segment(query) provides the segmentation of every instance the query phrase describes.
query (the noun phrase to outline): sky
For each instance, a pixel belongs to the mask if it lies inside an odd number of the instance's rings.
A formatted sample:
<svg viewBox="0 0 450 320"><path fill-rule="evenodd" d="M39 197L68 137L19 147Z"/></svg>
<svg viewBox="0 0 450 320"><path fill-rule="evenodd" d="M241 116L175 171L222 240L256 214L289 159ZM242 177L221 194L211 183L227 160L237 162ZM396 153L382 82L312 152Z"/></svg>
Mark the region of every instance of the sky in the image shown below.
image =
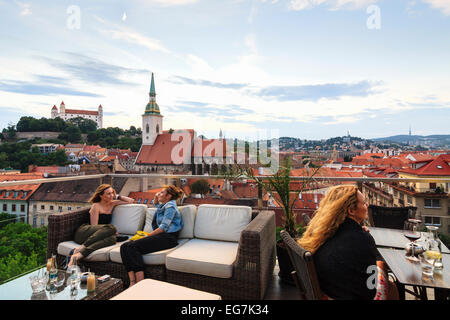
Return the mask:
<svg viewBox="0 0 450 320"><path fill-rule="evenodd" d="M217 138L221 129L226 138L240 138L290 136L305 139L323 139L350 134L368 139L408 133L409 127L415 135L450 134L450 0L150 0L86 0L54 1L0 0L0 129L17 123L21 116L49 117L53 104L58 107L63 100L67 108L94 110L101 104L104 111L104 127L115 126L127 129L132 125L142 128L142 118L149 96L151 73L155 76L156 98L163 117L163 129L193 129L209 138Z"/></svg>

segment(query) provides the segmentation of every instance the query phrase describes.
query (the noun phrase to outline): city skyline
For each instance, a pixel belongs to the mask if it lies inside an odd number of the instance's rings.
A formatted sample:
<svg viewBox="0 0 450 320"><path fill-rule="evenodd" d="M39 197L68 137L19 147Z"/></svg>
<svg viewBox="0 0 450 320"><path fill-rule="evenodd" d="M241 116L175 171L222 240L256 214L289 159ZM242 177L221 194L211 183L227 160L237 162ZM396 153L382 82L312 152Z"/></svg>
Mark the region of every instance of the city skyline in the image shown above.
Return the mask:
<svg viewBox="0 0 450 320"><path fill-rule="evenodd" d="M226 137L244 138L256 131L277 130L280 135L312 140L346 135L349 130L351 135L370 139L408 133L411 126L413 135L450 134L447 123L450 116L450 44L447 40L450 32L450 4L440 0L392 1L360 0L266 0L203 1L199 0L141 0L104 2L78 1L73 4L0 0L0 19L2 39L0 57L0 108L2 129L10 122L17 123L21 116L50 117L51 107L64 101L68 108L94 110L101 104L104 108L104 127L141 127L141 117L148 101L151 73L155 72L156 98L164 119L164 130L192 128L208 137L217 137L221 128Z"/></svg>

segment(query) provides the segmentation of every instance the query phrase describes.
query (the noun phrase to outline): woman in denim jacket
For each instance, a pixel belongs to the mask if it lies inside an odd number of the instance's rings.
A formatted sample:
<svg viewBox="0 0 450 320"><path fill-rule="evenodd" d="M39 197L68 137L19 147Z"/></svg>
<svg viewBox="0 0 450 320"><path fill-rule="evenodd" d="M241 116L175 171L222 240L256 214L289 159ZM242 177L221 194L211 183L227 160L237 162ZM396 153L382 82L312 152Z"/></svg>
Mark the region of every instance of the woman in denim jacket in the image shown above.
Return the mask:
<svg viewBox="0 0 450 320"><path fill-rule="evenodd" d="M175 247L178 243L178 234L184 225L179 211L176 204L176 200L181 197L183 191L175 186L171 185L166 187L160 192L156 194L154 201L157 209L153 217L152 224L153 231L147 237L134 241L130 241L123 244L120 248L120 252L122 260L128 274L130 282L130 287L144 279L144 270L145 266L143 260L142 255Z"/></svg>

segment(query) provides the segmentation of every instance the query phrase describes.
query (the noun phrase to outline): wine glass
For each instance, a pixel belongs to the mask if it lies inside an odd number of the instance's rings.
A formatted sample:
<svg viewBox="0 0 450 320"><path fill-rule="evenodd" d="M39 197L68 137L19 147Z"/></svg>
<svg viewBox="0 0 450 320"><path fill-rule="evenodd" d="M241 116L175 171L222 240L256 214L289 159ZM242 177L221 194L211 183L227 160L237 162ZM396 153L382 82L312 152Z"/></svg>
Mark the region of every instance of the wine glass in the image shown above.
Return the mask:
<svg viewBox="0 0 450 320"><path fill-rule="evenodd" d="M417 262L420 260L415 256L415 252L420 246L416 244L416 241L421 238L421 233L418 229L418 224L422 221L415 219L409 219L404 222L403 234L407 239L411 241L411 242L407 244L406 249L407 247L407 253L406 258L411 261L415 261Z"/></svg>

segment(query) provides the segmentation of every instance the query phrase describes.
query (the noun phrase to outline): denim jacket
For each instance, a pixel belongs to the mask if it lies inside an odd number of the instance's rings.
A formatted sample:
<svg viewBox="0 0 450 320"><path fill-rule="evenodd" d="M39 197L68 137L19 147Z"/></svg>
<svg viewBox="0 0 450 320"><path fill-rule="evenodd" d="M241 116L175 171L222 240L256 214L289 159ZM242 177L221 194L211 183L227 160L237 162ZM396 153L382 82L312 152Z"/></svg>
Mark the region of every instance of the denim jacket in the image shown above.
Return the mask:
<svg viewBox="0 0 450 320"><path fill-rule="evenodd" d="M168 233L180 231L184 225L181 215L177 207L175 199L163 204L157 204L156 207L157 209L153 217L152 226L155 231L158 227L164 231Z"/></svg>

